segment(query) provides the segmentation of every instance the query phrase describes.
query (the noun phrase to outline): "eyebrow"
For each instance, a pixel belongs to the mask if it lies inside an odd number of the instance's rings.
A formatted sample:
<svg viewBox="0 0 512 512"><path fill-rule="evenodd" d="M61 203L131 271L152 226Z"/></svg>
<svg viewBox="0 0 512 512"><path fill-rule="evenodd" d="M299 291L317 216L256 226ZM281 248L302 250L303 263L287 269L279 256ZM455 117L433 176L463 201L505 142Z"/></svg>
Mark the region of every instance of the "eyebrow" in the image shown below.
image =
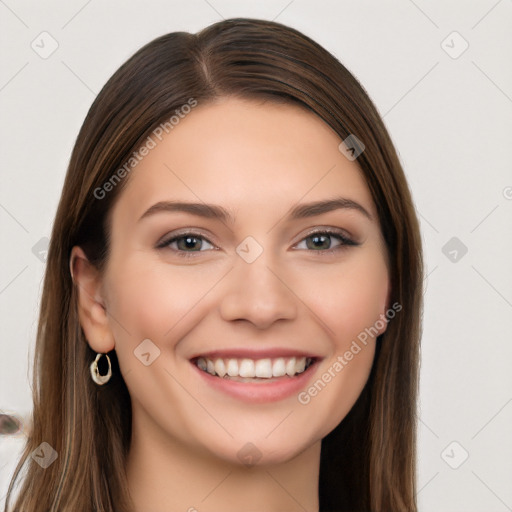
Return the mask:
<svg viewBox="0 0 512 512"><path fill-rule="evenodd" d="M145 211L139 219L139 221L157 213L166 212L182 212L210 219L215 219L232 224L234 224L235 219L232 213L218 205L203 203L198 203L175 201L160 201ZM339 209L347 209L359 212L372 221L373 219L372 215L360 204L353 200L341 197L296 205L287 216L291 219L301 219L315 216Z"/></svg>

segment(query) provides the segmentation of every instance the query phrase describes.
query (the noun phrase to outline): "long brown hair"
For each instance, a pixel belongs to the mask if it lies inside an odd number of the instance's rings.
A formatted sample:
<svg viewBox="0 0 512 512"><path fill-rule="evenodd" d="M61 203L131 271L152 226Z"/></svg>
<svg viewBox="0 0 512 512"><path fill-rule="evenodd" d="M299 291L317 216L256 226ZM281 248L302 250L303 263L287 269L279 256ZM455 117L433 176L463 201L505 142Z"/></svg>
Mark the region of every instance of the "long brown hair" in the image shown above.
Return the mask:
<svg viewBox="0 0 512 512"><path fill-rule="evenodd" d="M97 386L90 377L89 366L96 353L90 348L78 321L77 292L69 271L70 248L78 244L101 272L109 255L109 212L128 179L128 175L100 199L97 192L129 159L151 132L193 98L200 104L226 96L299 104L321 118L344 140L352 133L364 143L365 150L357 159L375 203L390 262L391 290L390 303L399 303L402 308L379 339L369 380L349 414L322 442L319 491L320 511L416 512L416 415L421 327L423 269L419 225L401 164L381 117L360 83L334 56L301 32L276 22L238 17L216 23L195 34L176 32L159 37L139 50L113 74L93 103L75 142L53 228L47 259L35 353L32 424L24 451L10 483L5 512L23 468L27 469L12 512L48 512L133 511L124 467L131 437L131 409L129 392L119 370L115 350L110 352L114 375L107 386ZM57 459L44 470L30 455L44 442L57 451Z"/></svg>

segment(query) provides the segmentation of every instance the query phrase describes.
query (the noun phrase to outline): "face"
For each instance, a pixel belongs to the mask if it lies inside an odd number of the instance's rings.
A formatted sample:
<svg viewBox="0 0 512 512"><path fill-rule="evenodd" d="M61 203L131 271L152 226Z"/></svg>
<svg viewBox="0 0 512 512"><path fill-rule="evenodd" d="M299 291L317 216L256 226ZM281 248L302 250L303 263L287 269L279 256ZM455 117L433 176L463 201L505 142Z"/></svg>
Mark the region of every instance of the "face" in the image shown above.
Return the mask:
<svg viewBox="0 0 512 512"><path fill-rule="evenodd" d="M341 140L320 118L298 106L267 103L230 98L194 107L134 168L111 213L111 251L102 282L102 295L108 314L108 326L131 398L135 429L161 436L170 443L238 464L249 455L265 464L288 460L326 436L347 415L367 381L374 357L376 337L385 330L384 315L388 306L389 280L386 251L373 201L357 161L349 161L338 148ZM195 203L199 206L180 206L176 203ZM335 201L322 207L312 203Z"/></svg>

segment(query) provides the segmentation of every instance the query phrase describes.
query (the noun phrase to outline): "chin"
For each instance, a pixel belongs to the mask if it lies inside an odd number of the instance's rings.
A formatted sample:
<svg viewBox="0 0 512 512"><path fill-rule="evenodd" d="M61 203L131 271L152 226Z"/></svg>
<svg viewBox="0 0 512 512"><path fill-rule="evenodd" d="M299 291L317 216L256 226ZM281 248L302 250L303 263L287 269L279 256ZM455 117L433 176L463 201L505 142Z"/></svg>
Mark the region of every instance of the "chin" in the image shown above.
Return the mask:
<svg viewBox="0 0 512 512"><path fill-rule="evenodd" d="M255 438L250 435L245 436L239 431L235 437L226 442L225 438L217 444L210 445L209 450L213 456L230 464L249 467L256 466L262 467L283 464L293 459L313 445L315 441L291 438L289 435L285 436L274 433L267 437L262 436Z"/></svg>

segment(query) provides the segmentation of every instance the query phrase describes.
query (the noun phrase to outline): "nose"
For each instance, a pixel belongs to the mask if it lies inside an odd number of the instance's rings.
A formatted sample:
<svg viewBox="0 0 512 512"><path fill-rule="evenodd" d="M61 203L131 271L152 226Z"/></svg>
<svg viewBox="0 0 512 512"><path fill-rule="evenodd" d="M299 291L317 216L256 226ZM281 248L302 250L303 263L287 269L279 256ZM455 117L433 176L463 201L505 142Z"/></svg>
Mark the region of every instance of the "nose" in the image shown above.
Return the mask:
<svg viewBox="0 0 512 512"><path fill-rule="evenodd" d="M276 265L266 257L265 250L254 262L248 263L240 258L235 262L235 268L226 276L228 280L221 303L220 312L223 319L227 321L242 320L247 320L260 329L265 329L278 320L290 320L296 317L298 306L298 300L286 278Z"/></svg>

